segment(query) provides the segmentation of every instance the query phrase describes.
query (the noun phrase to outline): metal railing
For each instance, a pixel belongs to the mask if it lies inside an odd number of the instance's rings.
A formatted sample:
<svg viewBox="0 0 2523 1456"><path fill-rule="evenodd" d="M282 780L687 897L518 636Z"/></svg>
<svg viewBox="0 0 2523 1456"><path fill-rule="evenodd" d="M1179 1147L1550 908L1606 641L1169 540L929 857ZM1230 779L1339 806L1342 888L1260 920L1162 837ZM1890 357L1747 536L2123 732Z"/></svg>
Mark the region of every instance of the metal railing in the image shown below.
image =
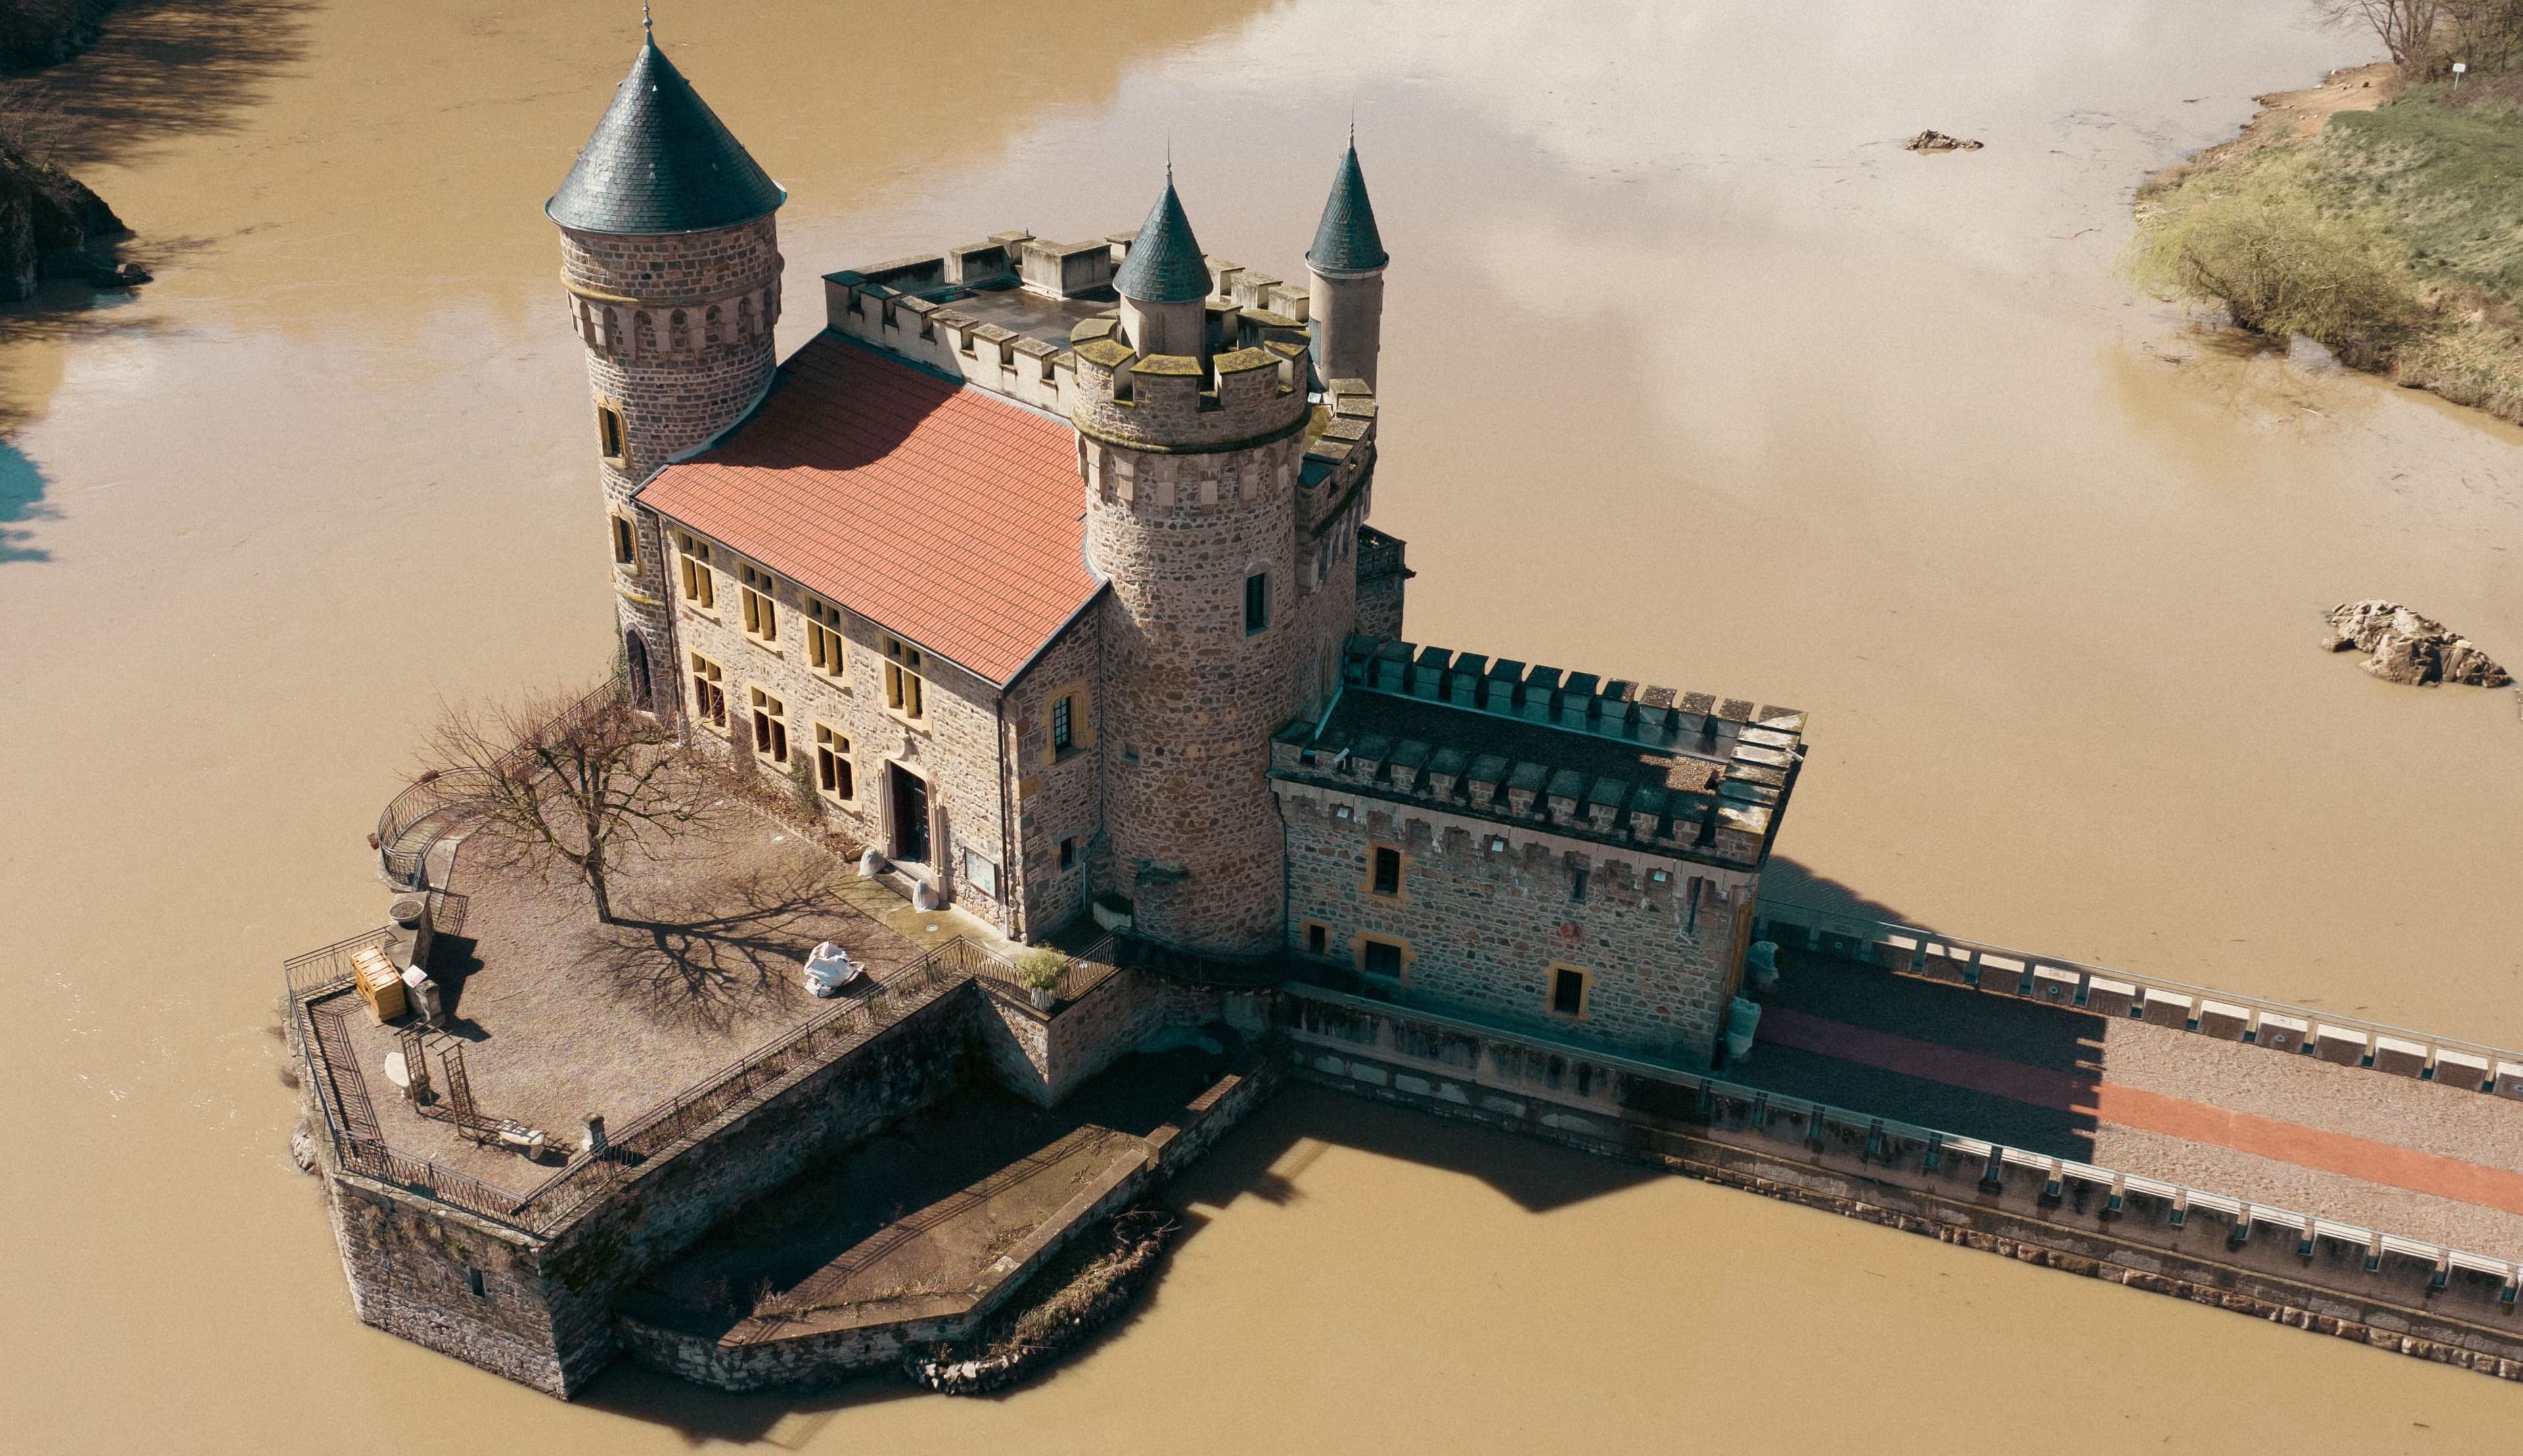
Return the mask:
<svg viewBox="0 0 2523 1456"><path fill-rule="evenodd" d="M431 848L444 836L442 832L414 838L412 832L434 816L461 817L467 806L479 803L490 777L481 770L431 770L396 795L383 810L373 836L382 871L391 884L407 889L418 888L418 877ZM628 682L616 674L532 729L535 736L588 714L606 702L627 698ZM511 748L501 761L516 758L518 750Z"/></svg>
<svg viewBox="0 0 2523 1456"><path fill-rule="evenodd" d="M1121 969L1115 962L1114 938L1107 935L1084 950L1067 958L1067 963L1057 981L1049 988L1052 1001L1061 1008L1075 1003ZM1012 959L993 950L959 939L959 967L985 980L1029 994L1031 989L1023 982Z"/></svg>
<svg viewBox="0 0 2523 1456"><path fill-rule="evenodd" d="M2288 1050L2320 1056L2324 1031L2337 1033L2331 1044L2358 1052L2356 1064L2393 1070L2481 1091L2507 1089L2523 1095L2523 1054L2490 1044L2411 1030L2348 1014L2017 950L1901 923L1849 914L1777 895L1762 895L1755 906L1756 933L1785 947L1840 954L1902 973L1970 985L1981 991L2072 1006L2169 1025L2176 1014L2187 1029L2200 1029L2210 1016L2236 1031L2240 1040L2268 1044L2282 1033Z"/></svg>
<svg viewBox="0 0 2523 1456"><path fill-rule="evenodd" d="M832 1009L661 1103L611 1135L601 1152L582 1152L526 1194L506 1190L385 1144L342 1018L348 1006L325 1007L351 989L350 954L366 945L382 945L390 931L382 928L293 959L284 964L295 1018L315 1084L325 1133L341 1168L478 1214L525 1233L546 1236L644 1167L678 1153L707 1128L761 1102L799 1075L829 1065L975 974L974 958L995 959L991 953L959 938L928 954L867 995Z"/></svg>
<svg viewBox="0 0 2523 1456"><path fill-rule="evenodd" d="M1285 990L1297 1000L1329 1004L1384 1023L1424 1023L1483 1044L1483 1052L1500 1044L1539 1055L1507 1060L1489 1056L1494 1071L1513 1066L1549 1068L1543 1078L1500 1075L1478 1080L1476 1068L1401 1050L1380 1036L1370 1047L1330 1032L1298 1032L1310 1046L1422 1065L1435 1074L1526 1093L1572 1108L1601 1113L1603 1102L1617 1100L1610 1072L1671 1086L1694 1110L1680 1126L1723 1127L1799 1143L1816 1154L1834 1147L1870 1165L1935 1172L1946 1158L1977 1159L1990 1178L2003 1166L2039 1171L2052 1186L2072 1180L2122 1197L2135 1193L2185 1210L2204 1210L2379 1251L2392 1251L2523 1284L2523 1264L2202 1189L2053 1156L1689 1071L1621 1057L1591 1048L1308 985L1290 984ZM1653 1122L1676 1121L1625 1105L1621 1114ZM1569 1088L1601 1088L1568 1097Z"/></svg>

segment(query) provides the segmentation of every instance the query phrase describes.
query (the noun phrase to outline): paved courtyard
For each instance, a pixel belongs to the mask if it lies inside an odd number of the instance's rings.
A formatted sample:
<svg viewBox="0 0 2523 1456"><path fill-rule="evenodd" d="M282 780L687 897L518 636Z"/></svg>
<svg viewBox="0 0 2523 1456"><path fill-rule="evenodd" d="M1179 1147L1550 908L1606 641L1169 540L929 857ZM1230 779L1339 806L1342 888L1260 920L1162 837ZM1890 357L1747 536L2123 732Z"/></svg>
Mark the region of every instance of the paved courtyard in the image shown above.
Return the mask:
<svg viewBox="0 0 2523 1456"><path fill-rule="evenodd" d="M461 935L441 935L431 969L446 991L447 1024L424 1035L435 1091L447 1097L446 1054L459 1051L478 1111L546 1132L550 1150L543 1163L463 1138L449 1121L421 1115L387 1076L387 1058L401 1050L398 1027L377 1024L354 1003L343 1022L387 1144L518 1194L547 1178L581 1135L586 1114L601 1114L616 1128L836 1004L809 996L799 981L803 959L820 940L836 941L882 978L917 961L928 944L980 928L966 916L913 912L897 894L856 877L854 865L742 801L725 800L673 840L652 839L614 874L615 924L597 922L586 887L565 865L544 872L518 864L483 829L463 842L449 888L463 899Z"/></svg>

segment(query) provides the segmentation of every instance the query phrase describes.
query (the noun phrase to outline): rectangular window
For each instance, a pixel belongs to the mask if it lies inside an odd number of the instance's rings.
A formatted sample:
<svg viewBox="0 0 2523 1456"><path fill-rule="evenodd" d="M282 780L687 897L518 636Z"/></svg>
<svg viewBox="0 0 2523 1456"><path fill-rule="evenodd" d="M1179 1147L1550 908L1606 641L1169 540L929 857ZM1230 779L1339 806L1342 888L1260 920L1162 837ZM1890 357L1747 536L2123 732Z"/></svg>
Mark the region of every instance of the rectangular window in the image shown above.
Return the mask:
<svg viewBox="0 0 2523 1456"><path fill-rule="evenodd" d="M1051 718L1051 745L1055 754L1066 754L1074 747L1073 732L1073 712L1074 700L1072 695L1065 695L1053 703Z"/></svg>
<svg viewBox="0 0 2523 1456"><path fill-rule="evenodd" d="M1361 968L1366 974L1399 980L1403 970L1403 948L1391 942L1369 939L1361 944Z"/></svg>
<svg viewBox="0 0 2523 1456"><path fill-rule="evenodd" d="M1320 924L1309 924L1306 928L1306 950L1308 954L1319 957L1327 954L1328 938L1328 928Z"/></svg>
<svg viewBox="0 0 2523 1456"><path fill-rule="evenodd" d="M468 1290L473 1296L487 1299L486 1282L482 1271L477 1267L467 1265L465 1269L465 1277Z"/></svg>
<svg viewBox="0 0 2523 1456"><path fill-rule="evenodd" d="M888 636L882 639L886 657L885 680L888 707L906 718L916 720L924 716L923 685L923 656L919 649Z"/></svg>
<svg viewBox="0 0 2523 1456"><path fill-rule="evenodd" d="M677 533L677 545L684 597L690 605L705 610L714 609L714 581L710 561L710 545L685 533Z"/></svg>
<svg viewBox="0 0 2523 1456"><path fill-rule="evenodd" d="M776 644L778 640L778 621L776 604L771 594L772 581L769 575L749 565L739 565L739 576L743 631L765 644Z"/></svg>
<svg viewBox="0 0 2523 1456"><path fill-rule="evenodd" d="M1585 972L1574 967L1556 966L1550 972L1549 1010L1555 1014L1578 1018L1584 1014L1588 979Z"/></svg>
<svg viewBox="0 0 2523 1456"><path fill-rule="evenodd" d="M1572 903L1582 903L1586 900L1589 886L1589 869L1583 866L1572 867L1570 899Z"/></svg>
<svg viewBox="0 0 2523 1456"><path fill-rule="evenodd" d="M1266 572L1248 577L1245 586L1245 630L1248 635L1265 631L1269 625L1269 580Z"/></svg>
<svg viewBox="0 0 2523 1456"><path fill-rule="evenodd" d="M1063 839L1059 844L1058 861L1059 869L1065 871L1074 867L1076 840L1073 835Z"/></svg>
<svg viewBox="0 0 2523 1456"><path fill-rule="evenodd" d="M758 756L772 763L785 766L788 761L787 731L785 721L785 706L782 700L759 687L752 687L749 692L755 750Z"/></svg>
<svg viewBox="0 0 2523 1456"><path fill-rule="evenodd" d="M693 709L696 720L722 730L728 728L728 718L721 667L695 651L690 658L694 699Z"/></svg>
<svg viewBox="0 0 2523 1456"><path fill-rule="evenodd" d="M620 515L611 516L614 559L618 566L630 567L638 565L638 542L637 526L632 518Z"/></svg>
<svg viewBox="0 0 2523 1456"><path fill-rule="evenodd" d="M1373 862L1371 887L1372 893L1385 896L1398 896L1401 887L1402 868L1402 853L1396 848L1377 846L1372 850Z"/></svg>
<svg viewBox="0 0 2523 1456"><path fill-rule="evenodd" d="M850 740L820 722L815 728L818 784L822 791L834 799L845 802L855 799L854 774L850 756Z"/></svg>
<svg viewBox="0 0 2523 1456"><path fill-rule="evenodd" d="M627 432L623 416L617 407L607 402L598 402L596 407L600 446L604 459L618 465L628 462Z"/></svg>
<svg viewBox="0 0 2523 1456"><path fill-rule="evenodd" d="M844 647L840 630L840 616L837 609L811 596L805 596L804 601L808 624L806 628L809 663L814 670L836 679L844 676Z"/></svg>

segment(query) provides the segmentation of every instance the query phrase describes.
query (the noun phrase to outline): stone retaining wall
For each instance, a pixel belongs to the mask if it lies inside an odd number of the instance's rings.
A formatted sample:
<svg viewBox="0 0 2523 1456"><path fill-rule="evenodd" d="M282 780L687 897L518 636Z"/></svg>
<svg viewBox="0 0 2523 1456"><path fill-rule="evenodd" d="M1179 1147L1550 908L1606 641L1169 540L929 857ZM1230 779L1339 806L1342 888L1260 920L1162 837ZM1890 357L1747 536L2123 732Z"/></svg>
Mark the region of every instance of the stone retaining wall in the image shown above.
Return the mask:
<svg viewBox="0 0 2523 1456"><path fill-rule="evenodd" d="M810 1333L741 1344L726 1344L707 1336L619 1315L616 1321L620 1345L642 1364L700 1385L734 1391L813 1386L897 1365L916 1346L973 1339L1040 1268L1082 1233L1141 1199L1208 1149L1274 1089L1281 1075L1277 1060L1257 1055L1247 1058L1146 1139L1148 1156L1089 1183L1011 1253L1014 1262L1006 1274L962 1313L925 1319Z"/></svg>
<svg viewBox="0 0 2523 1456"><path fill-rule="evenodd" d="M1538 1137L1982 1249L2510 1379L2523 1380L2523 1325L2508 1280L2462 1259L2420 1257L2405 1242L2341 1239L2336 1224L2307 1230L2199 1202L2113 1187L1998 1156L1984 1143L1954 1137L1929 1156L1874 1127L1815 1117L1812 1104L1792 1098L1763 1099L1759 1122L1731 1110L1726 1098L1701 1098L1702 1079L1327 993L1305 991L1284 1000L1285 1059L1295 1074L1347 1092Z"/></svg>

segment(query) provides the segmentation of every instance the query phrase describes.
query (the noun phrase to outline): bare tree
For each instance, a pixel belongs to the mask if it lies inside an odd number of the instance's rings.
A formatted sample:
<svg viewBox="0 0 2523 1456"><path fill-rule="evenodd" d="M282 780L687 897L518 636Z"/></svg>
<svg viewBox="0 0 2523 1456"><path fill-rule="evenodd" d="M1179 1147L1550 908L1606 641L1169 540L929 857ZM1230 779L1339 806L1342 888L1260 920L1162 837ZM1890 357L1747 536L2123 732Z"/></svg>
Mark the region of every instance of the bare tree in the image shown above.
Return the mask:
<svg viewBox="0 0 2523 1456"><path fill-rule="evenodd" d="M599 922L615 923L608 878L629 847L652 830L671 834L695 822L710 800L709 784L651 718L634 709L617 683L579 699L558 691L539 692L515 703L484 709L465 704L450 707L427 737L426 767L454 779L524 863L568 864L587 884Z"/></svg>
<svg viewBox="0 0 2523 1456"><path fill-rule="evenodd" d="M2310 0L2310 9L2318 23L2345 27L2362 25L2370 29L2387 50L2394 62L2410 70L2433 54L2433 43L2444 9L2443 0Z"/></svg>

